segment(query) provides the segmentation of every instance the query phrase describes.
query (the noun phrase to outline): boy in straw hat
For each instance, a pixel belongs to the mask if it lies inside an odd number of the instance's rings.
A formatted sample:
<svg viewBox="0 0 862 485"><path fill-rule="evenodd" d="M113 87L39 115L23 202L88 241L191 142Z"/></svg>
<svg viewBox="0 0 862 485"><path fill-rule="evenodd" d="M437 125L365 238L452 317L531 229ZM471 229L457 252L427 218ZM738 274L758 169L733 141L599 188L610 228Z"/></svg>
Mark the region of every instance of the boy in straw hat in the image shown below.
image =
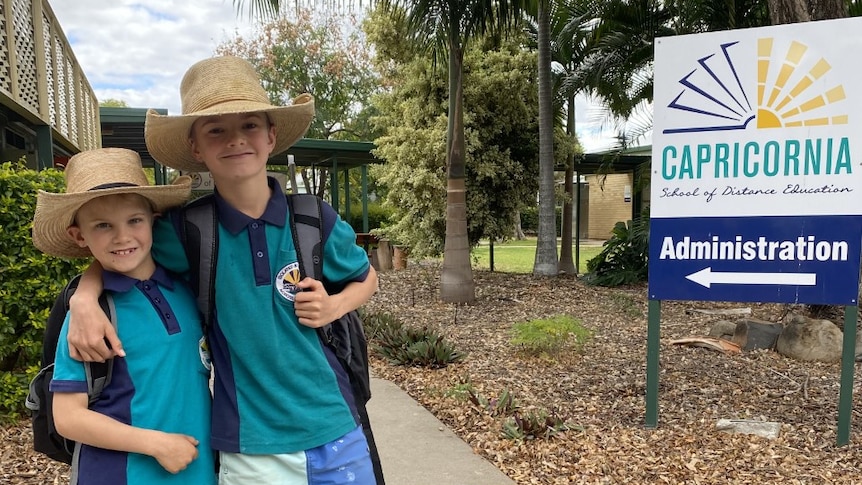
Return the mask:
<svg viewBox="0 0 862 485"><path fill-rule="evenodd" d="M267 158L288 148L305 134L315 111L311 95L299 95L290 106L272 106L253 67L243 59L227 56L199 61L186 72L180 87L183 115L161 116L151 110L147 115L145 136L149 152L160 162L173 168L193 172L210 171L214 180L219 239L216 273L215 317L210 334L215 369L212 444L220 453L220 484L374 484L376 480L367 443L359 423L348 378L329 349L321 345L315 330L365 303L377 289L377 278L364 250L355 244L355 233L328 204L322 204L324 278L330 287L344 287L339 293L329 295L322 282L307 277L295 286L280 284L279 274L296 267L298 259L288 221L288 206L280 185L266 174ZM112 355L101 340L111 329L98 310L96 292L89 281L84 281L75 295L88 294L87 303L75 309L75 319L82 331L68 340L83 357L97 360ZM157 222L155 258L173 270L188 271L188 264L175 224ZM120 344L115 338L111 346L117 349Z"/></svg>
<svg viewBox="0 0 862 485"><path fill-rule="evenodd" d="M54 375L49 387L54 394L53 409L56 428L65 437L83 443L72 471L72 483L168 484L172 483L215 484L214 457L209 444L211 400L208 386L209 362L203 346L202 328L192 292L155 263L150 253L154 218L158 213L185 202L191 193L188 177L172 186L150 186L136 152L115 147L82 152L70 158L65 171L66 193L39 192L33 225L33 244L47 254L69 258L93 256L102 266L101 279L113 298L118 331L130 356L115 359L111 380L92 407L88 407L88 386L84 365L70 357L67 345L57 346ZM69 326L68 314L59 338L64 340Z"/></svg>

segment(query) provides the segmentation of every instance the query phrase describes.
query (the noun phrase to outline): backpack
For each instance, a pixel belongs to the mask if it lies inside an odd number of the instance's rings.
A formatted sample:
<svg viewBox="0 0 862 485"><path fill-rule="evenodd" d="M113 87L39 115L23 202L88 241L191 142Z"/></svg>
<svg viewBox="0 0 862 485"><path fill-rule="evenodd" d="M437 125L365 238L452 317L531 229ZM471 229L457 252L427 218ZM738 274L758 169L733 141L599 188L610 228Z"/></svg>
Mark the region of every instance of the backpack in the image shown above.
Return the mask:
<svg viewBox="0 0 862 485"><path fill-rule="evenodd" d="M218 253L218 222L214 196L206 195L189 203L180 211L179 232L190 266L190 283L205 325L205 335L213 319L214 311L216 258ZM359 313L354 310L337 320L317 329L320 340L334 352L349 378L362 428L369 446L377 485L384 485L381 463L371 428L366 406L371 396L367 343ZM290 194L286 196L289 209L289 223L298 257L301 276L322 280L323 248L323 228L321 214L321 199L313 194Z"/></svg>
<svg viewBox="0 0 862 485"><path fill-rule="evenodd" d="M53 393L48 388L53 377L55 354L61 329L69 308L69 300L77 288L81 275L79 274L67 283L56 299L49 313L43 338L41 368L37 375L31 380L25 405L31 412L34 449L54 460L72 464L78 450L79 444L60 435L55 428L53 416ZM103 362L84 362L88 386L89 405L92 406L98 399L103 389L110 383L113 367L113 358ZM109 293L103 292L99 299L100 305L116 329L116 313L113 300Z"/></svg>

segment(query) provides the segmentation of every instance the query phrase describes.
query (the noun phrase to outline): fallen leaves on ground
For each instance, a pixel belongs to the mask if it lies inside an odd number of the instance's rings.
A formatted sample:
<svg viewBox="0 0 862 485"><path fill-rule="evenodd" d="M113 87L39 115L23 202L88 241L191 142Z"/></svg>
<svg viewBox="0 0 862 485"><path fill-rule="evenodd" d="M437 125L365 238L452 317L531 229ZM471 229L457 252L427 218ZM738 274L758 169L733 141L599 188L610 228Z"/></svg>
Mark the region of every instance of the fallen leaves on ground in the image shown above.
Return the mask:
<svg viewBox="0 0 862 485"><path fill-rule="evenodd" d="M853 404L851 444L836 446L841 364L794 361L769 350L726 354L704 348L670 345L671 340L708 334L714 320L736 318L691 310L750 307L752 317L775 322L804 309L798 305L716 302L662 302L658 428L645 428L647 308L646 285L624 288L591 287L572 277L549 278L485 272L475 272L477 302L466 307L438 302L439 272L435 266L411 265L409 270L381 273L381 289L367 309L390 312L409 324L434 326L459 349L469 353L464 361L438 370L398 367L376 358L372 363L375 374L398 384L481 454L519 484L723 483L862 483L862 456L860 452L860 405ZM526 357L510 344L512 324L562 314L573 315L595 334L580 352L571 351L555 357ZM524 411L548 410L566 419L571 428L549 440L513 441L502 437L502 425L507 416L496 416L470 403L463 390L469 388L491 400L508 390ZM782 422L781 436L774 440L716 430L715 423L723 418ZM857 370L854 388L861 380Z"/></svg>
<svg viewBox="0 0 862 485"><path fill-rule="evenodd" d="M862 483L862 454L860 450L860 405L853 403L851 444L836 447L840 364L795 361L768 350L727 354L696 347L669 345L674 339L707 334L713 321L732 317L711 315L690 310L750 307L753 318L778 322L801 306L721 302L662 302L658 428L645 428L647 306L645 285L625 288L591 287L572 277L549 278L486 272L475 272L477 302L467 306L439 302L439 269L436 265L412 264L406 270L380 273L380 290L366 309L392 313L410 325L434 327L467 356L463 362L440 369L395 366L373 356L373 373L399 385L467 442L472 448L521 485L548 484L723 484L728 483L847 484ZM595 333L580 352L570 351L554 357L528 357L510 344L513 323L565 314L574 316ZM30 430L24 425L2 428L3 451L0 455L0 484L66 484L65 467L31 451ZM564 418L570 428L551 439L516 441L501 436L506 415L497 415L470 402L468 390L492 400L508 390L524 412L546 410ZM777 440L718 431L715 424L721 418L782 422L781 434ZM859 387L860 376L857 368L853 387Z"/></svg>

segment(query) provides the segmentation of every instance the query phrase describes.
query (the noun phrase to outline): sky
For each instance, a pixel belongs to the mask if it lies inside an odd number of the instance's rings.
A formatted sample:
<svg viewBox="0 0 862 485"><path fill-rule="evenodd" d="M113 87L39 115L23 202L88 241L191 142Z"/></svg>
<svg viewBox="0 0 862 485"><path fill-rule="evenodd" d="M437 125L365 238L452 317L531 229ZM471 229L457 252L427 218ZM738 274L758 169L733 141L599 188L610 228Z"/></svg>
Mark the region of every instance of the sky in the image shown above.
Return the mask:
<svg viewBox="0 0 862 485"><path fill-rule="evenodd" d="M52 9L99 101L110 99L123 100L129 107L150 108L166 108L169 114L181 114L179 83L187 68L197 61L212 56L217 46L239 34L247 36L254 32L254 25L249 17L247 8L238 14L231 0L87 0L49 0ZM601 150L614 141L596 120L596 108L581 97L576 102L576 125L579 138L586 152Z"/></svg>

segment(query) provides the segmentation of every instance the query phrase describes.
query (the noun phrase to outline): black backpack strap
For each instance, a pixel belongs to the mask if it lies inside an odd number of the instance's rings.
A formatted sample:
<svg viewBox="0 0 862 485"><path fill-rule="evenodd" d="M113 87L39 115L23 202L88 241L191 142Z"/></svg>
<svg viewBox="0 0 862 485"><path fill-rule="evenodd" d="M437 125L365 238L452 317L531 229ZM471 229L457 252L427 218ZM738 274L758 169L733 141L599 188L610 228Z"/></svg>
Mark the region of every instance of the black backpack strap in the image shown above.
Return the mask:
<svg viewBox="0 0 862 485"><path fill-rule="evenodd" d="M288 194L287 198L289 211L289 221L295 248L298 254L298 259L301 277L307 276L322 281L322 249L323 231L320 198L312 194Z"/></svg>
<svg viewBox="0 0 862 485"><path fill-rule="evenodd" d="M287 198L289 217L289 222L295 249L297 253L301 278L308 277L322 281L323 277L322 270L323 230L320 198L312 194L288 194ZM333 330L331 324L318 328L318 333L325 343L332 344Z"/></svg>
<svg viewBox="0 0 862 485"><path fill-rule="evenodd" d="M366 404L370 397L370 380L367 357L367 346L361 322L357 314L354 310L336 321L317 329L320 340L331 348L344 367L349 377L355 405L358 413L360 423L368 444L377 485L385 485L381 462L367 411ZM321 199L313 194L288 194L287 198L289 210L289 221L302 277L308 276L322 281L323 245L323 232Z"/></svg>
<svg viewBox="0 0 862 485"><path fill-rule="evenodd" d="M85 362L85 372L87 380L89 405L95 404L105 387L111 382L112 376L114 359L112 358L102 362ZM103 292L99 299L100 305L105 312L116 331L118 328L117 323L116 310L113 298L109 292Z"/></svg>
<svg viewBox="0 0 862 485"><path fill-rule="evenodd" d="M206 336L206 330L212 323L214 315L216 264L218 252L218 221L214 198L211 194L195 200L179 211L182 219L179 225L180 238L188 259L191 278L191 285L197 299L197 305L203 317ZM207 260L210 264L201 264Z"/></svg>

